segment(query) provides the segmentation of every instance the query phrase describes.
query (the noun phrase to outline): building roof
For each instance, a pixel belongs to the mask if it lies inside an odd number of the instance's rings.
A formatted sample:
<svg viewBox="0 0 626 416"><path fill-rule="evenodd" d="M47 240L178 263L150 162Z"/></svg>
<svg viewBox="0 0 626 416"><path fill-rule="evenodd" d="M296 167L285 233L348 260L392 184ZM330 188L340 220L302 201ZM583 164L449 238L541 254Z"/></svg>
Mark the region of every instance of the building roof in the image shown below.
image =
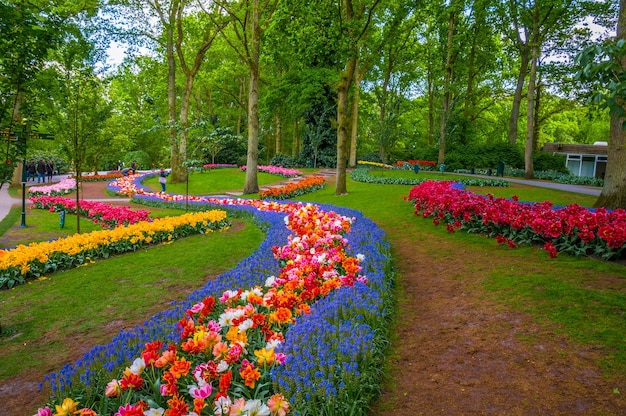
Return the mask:
<svg viewBox="0 0 626 416"><path fill-rule="evenodd" d="M545 143L542 149L544 151L563 154L575 154L598 155L608 155L608 147L605 145L574 144L556 143Z"/></svg>

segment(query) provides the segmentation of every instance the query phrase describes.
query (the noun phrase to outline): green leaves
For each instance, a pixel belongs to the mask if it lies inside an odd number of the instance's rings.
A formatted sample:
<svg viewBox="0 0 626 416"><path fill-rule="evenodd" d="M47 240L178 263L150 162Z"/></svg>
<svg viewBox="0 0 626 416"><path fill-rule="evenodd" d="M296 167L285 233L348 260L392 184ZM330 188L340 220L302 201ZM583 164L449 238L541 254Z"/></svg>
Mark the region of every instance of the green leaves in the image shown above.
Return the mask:
<svg viewBox="0 0 626 416"><path fill-rule="evenodd" d="M590 101L604 108L608 108L612 117L624 118L626 114L624 107L624 101L626 97L626 74L624 70L626 66L626 39L620 39L616 41L608 41L602 44L594 45L584 49L576 58L576 63L580 68L576 76L578 80L591 84L593 89ZM622 127L626 130L626 121L622 121Z"/></svg>

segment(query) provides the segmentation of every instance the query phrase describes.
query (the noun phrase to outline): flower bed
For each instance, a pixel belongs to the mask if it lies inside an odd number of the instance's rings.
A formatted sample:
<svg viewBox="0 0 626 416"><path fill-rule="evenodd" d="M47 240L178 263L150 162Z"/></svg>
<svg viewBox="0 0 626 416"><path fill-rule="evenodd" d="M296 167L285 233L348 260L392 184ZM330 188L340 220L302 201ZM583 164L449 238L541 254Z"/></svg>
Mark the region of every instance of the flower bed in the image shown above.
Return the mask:
<svg viewBox="0 0 626 416"><path fill-rule="evenodd" d="M320 414L322 402L328 414L342 414L347 402L357 414L366 414L368 402L377 391L391 305L388 276L389 248L380 229L357 212L296 203L281 204L269 201L212 198L204 201L194 201L194 205L218 204L252 213L268 226L266 240L253 255L179 304L130 331L123 332L109 344L93 349L79 362L45 378L56 393L51 405L61 411L80 411L79 407L91 407L93 414L146 415L229 414L283 415L289 412L297 414ZM135 200L157 203L158 196L135 194ZM162 199L161 204L180 204L180 201ZM355 248L366 257L349 255ZM316 342L301 343L305 334ZM287 244L276 248L276 243L286 240ZM368 283L360 274L361 268L367 275ZM307 380L298 386L292 383L297 380ZM303 367L310 360L314 365Z"/></svg>
<svg viewBox="0 0 626 416"><path fill-rule="evenodd" d="M76 190L76 182L74 178L65 178L59 182L52 185L38 186L33 186L28 189L28 197L37 196L41 196L45 195L52 196L59 196L66 195Z"/></svg>
<svg viewBox="0 0 626 416"><path fill-rule="evenodd" d="M368 174L371 167L365 166L359 166L351 172L350 177L354 180L360 182L381 184L404 185L418 185L426 181L431 181L433 180L421 177L413 178L391 177L378 177ZM509 187L510 185L508 181L499 179L491 179L471 178L467 178L461 179L457 181L467 186L488 186Z"/></svg>
<svg viewBox="0 0 626 416"><path fill-rule="evenodd" d="M392 168L392 166L390 165L378 162L364 161L358 161L357 163L357 167L361 166L362 167L368 167L368 169L372 167L378 167L388 169Z"/></svg>
<svg viewBox="0 0 626 416"><path fill-rule="evenodd" d="M85 216L97 224L110 229L123 225L133 224L142 221L149 221L149 212L145 210L133 210L124 206L114 206L100 202L95 201L81 200L79 207L80 215ZM31 197L30 200L35 208L42 209L49 209L50 212L59 212L62 210L72 214L77 214L77 205L75 199L61 197L39 196L37 197Z"/></svg>
<svg viewBox="0 0 626 416"><path fill-rule="evenodd" d="M274 166L270 165L264 166L260 165L256 167L258 171L286 177L288 178L302 175L301 171L294 169L284 168L280 166ZM240 169L243 171L247 171L247 166L243 165Z"/></svg>
<svg viewBox="0 0 626 416"><path fill-rule="evenodd" d="M10 250L0 250L0 289L9 288L25 283L28 279L37 278L47 273L79 266L90 259L107 258L111 255L136 250L146 245L170 241L192 234L204 233L229 227L225 211L209 211L159 219L149 222L142 222L124 227L79 234L52 241L22 245Z"/></svg>
<svg viewBox="0 0 626 416"><path fill-rule="evenodd" d="M435 224L445 223L449 232L453 232L457 229L464 229L469 232L480 233L496 238L499 243L514 247L519 244L542 244L552 258L560 252L576 255L596 255L608 260L624 258L626 251L626 211L622 209L611 211L604 209L590 210L575 204L560 208L556 208L548 201L533 204L521 203L515 197L511 200L478 195L454 186L452 181L427 181L411 190L407 198L415 204L415 214L424 217L432 217Z"/></svg>
<svg viewBox="0 0 626 416"><path fill-rule="evenodd" d="M123 176L122 171L113 171L106 174L99 174L87 175L81 176L81 182L95 182L110 181Z"/></svg>
<svg viewBox="0 0 626 416"><path fill-rule="evenodd" d="M325 186L325 179L320 176L311 176L296 182L286 184L285 186L272 188L259 192L259 197L261 198L281 200L292 198L321 189Z"/></svg>
<svg viewBox="0 0 626 416"><path fill-rule="evenodd" d="M205 164L201 167L205 170L217 169L224 168L235 168L238 166L235 164Z"/></svg>
<svg viewBox="0 0 626 416"><path fill-rule="evenodd" d="M436 162L435 161L421 160L409 160L407 161L398 161L396 162L396 166L404 166L405 163L408 163L410 165L419 165L423 167L430 166L430 167L434 167L436 166Z"/></svg>

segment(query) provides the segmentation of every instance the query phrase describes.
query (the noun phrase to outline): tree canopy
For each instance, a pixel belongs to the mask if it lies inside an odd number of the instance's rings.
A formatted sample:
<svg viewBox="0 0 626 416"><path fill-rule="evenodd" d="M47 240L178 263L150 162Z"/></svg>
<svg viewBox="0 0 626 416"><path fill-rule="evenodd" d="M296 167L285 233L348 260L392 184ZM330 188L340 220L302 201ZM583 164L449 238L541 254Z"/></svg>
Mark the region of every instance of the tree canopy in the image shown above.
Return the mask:
<svg viewBox="0 0 626 416"><path fill-rule="evenodd" d="M37 119L40 125L51 125L58 116L41 110L50 98L59 102L63 93L48 83L49 69L68 39L81 39L82 49L91 51L87 63L101 82L101 97L111 110L85 145L95 148L106 143L108 154L84 159L91 169L107 169L136 151L144 152L146 168L168 166L174 169L173 181L185 179L184 161L203 158L206 163L227 161L247 165L245 193L257 191L256 165L278 160L301 166L335 167L338 180L337 194L346 193L345 170L360 158L394 164L396 160L431 159L452 167L469 167L456 153L477 146L507 143L524 157L524 169L532 176L532 160L546 142L589 143L608 140L610 114L587 100L592 79L606 73L587 65L604 54L599 50L613 35L619 11L614 2L581 0L520 1L486 0L421 1L375 0L326 1L190 0L147 1L121 0L75 2L67 1L0 1L0 8L0 80L0 123L10 130L16 121ZM126 44L128 53L122 64L110 68L103 53L113 42ZM225 130L233 137L248 137L247 146L220 146L217 140ZM15 166L16 149L9 141L3 143L5 174ZM31 151L58 151L61 142L34 144ZM575 76L582 66L587 68L586 79ZM613 115L622 107L609 105Z"/></svg>

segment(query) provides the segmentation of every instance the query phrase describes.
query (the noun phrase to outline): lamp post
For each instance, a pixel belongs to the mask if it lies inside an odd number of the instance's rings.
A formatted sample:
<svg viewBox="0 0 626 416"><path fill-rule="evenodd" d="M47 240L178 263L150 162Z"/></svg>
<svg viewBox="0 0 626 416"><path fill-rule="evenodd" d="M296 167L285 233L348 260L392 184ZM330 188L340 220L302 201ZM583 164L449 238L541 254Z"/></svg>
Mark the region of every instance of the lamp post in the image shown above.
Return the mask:
<svg viewBox="0 0 626 416"><path fill-rule="evenodd" d="M186 212L188 212L189 188L189 175L190 177L189 167L186 167Z"/></svg>
<svg viewBox="0 0 626 416"><path fill-rule="evenodd" d="M22 184L22 201L21 222L20 227L25 228L26 226L26 202L25 204L26 196L27 167L26 163L27 143L27 134L26 119L24 119L22 123L22 128L21 134L17 137L17 141L23 140L22 159L21 186Z"/></svg>

